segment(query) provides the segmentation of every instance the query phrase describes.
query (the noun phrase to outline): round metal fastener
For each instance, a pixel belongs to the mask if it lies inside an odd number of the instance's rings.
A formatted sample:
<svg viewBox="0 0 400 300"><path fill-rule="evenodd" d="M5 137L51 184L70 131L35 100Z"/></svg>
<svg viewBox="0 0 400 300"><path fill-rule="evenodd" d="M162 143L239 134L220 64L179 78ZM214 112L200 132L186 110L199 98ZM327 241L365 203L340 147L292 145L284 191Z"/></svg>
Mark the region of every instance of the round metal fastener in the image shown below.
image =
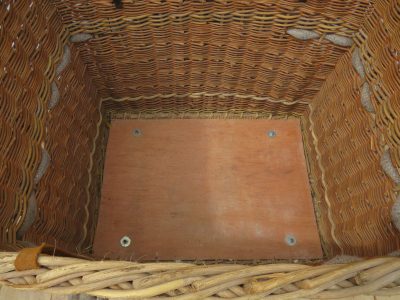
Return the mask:
<svg viewBox="0 0 400 300"><path fill-rule="evenodd" d="M285 237L285 242L288 246L292 246L296 245L297 241L294 235L290 234L287 234Z"/></svg>
<svg viewBox="0 0 400 300"><path fill-rule="evenodd" d="M131 244L131 238L128 236L123 236L120 241L121 246L127 248L125 247L129 247Z"/></svg>
<svg viewBox="0 0 400 300"><path fill-rule="evenodd" d="M276 137L277 134L275 130L269 130L267 133L268 137L271 138L272 138Z"/></svg>
<svg viewBox="0 0 400 300"><path fill-rule="evenodd" d="M138 137L142 135L142 133L141 129L137 128L133 129L133 133L132 131L133 136Z"/></svg>

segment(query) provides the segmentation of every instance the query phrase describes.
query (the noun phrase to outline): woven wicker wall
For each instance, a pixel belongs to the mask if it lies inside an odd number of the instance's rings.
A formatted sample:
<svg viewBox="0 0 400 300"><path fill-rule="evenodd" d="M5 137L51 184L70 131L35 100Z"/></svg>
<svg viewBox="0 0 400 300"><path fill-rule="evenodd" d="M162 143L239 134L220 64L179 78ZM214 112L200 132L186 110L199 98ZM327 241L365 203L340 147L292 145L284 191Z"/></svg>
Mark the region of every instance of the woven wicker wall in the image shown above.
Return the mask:
<svg viewBox="0 0 400 300"><path fill-rule="evenodd" d="M399 129L400 121L400 55L400 2L392 0L378 0L375 5L375 9L373 13L366 21L360 32L356 36L356 42L359 47L362 60L366 69L366 79L369 85L372 96L371 100L376 114L370 115L377 127L377 131L382 135L381 146L388 145L394 163L396 167L400 168L400 133Z"/></svg>
<svg viewBox="0 0 400 300"><path fill-rule="evenodd" d="M380 162L385 146L389 144L394 163L398 166L398 133L393 129L398 121L400 86L399 58L394 54L393 49L399 49L399 33L400 15L394 13L400 11L400 4L395 1L377 1L376 9L366 22L356 40L357 46L339 60L334 71L327 79L321 90L316 96L304 120L308 129L308 150L312 159L312 176L315 180L314 187L319 200L320 226L329 253L345 253L365 256L384 254L399 248L399 239L398 232L391 221L391 209L395 200L394 183L384 172ZM355 51L359 51L366 74L365 79L356 70L353 65ZM364 97L361 92L365 83L369 86L371 97Z"/></svg>
<svg viewBox="0 0 400 300"><path fill-rule="evenodd" d="M92 175L89 169L94 140L97 134L98 129L97 125L100 121L99 102L97 95L83 64L75 47L71 47L71 61L56 81L60 91L60 101L47 115L47 133L45 137L48 152L51 158L51 164L38 185L36 196L39 211L35 222L27 234L26 238L37 243L46 242L53 244L57 243L60 247L73 250L82 243L86 236L87 231L82 224L94 215L88 211L89 200L94 201L99 194L93 191L96 184L89 190L90 182Z"/></svg>
<svg viewBox="0 0 400 300"><path fill-rule="evenodd" d="M99 99L82 62L75 48L71 47L71 60L56 79L55 73L65 50L64 45L68 43L69 33L64 28L54 7L46 1L20 1L0 3L0 121L1 125L0 162L0 197L1 202L0 217L1 243L15 243L18 231L19 238L39 243L45 241L75 251L80 245L84 249L85 227L93 227L94 222L85 208L89 201L89 180L91 171L89 167L97 129L97 122L100 118L99 109ZM60 96L53 108L50 102L54 94L52 83L57 85ZM33 222L33 227L27 228L23 228Z"/></svg>
<svg viewBox="0 0 400 300"><path fill-rule="evenodd" d="M369 1L349 1L343 2L330 1L261 1L123 1L123 9L116 9L110 1L103 1L55 0L56 4L66 26L73 32L90 32L96 36L89 43L81 45L79 49L102 98L121 100L107 105L115 110L147 111L156 109L171 112L178 110L208 111L212 110L247 111L253 109L253 102L258 102L256 109L266 109L271 112L301 112L305 110L305 105L296 104L285 107L281 102L291 103L311 100L340 57L348 48L335 45L324 39L305 41L295 39L286 33L287 28L303 28L323 33L336 33L350 37L360 25L369 5Z"/></svg>
<svg viewBox="0 0 400 300"><path fill-rule="evenodd" d="M33 179L41 158L41 143L44 139L47 102L50 95L50 84L54 71L54 64L60 55L62 41L57 32L61 32L61 25L57 20L57 16L54 9L36 2L31 7L28 1L20 1L16 3L1 3L0 8L0 91L1 107L0 120L1 124L0 163L1 172L0 179L0 193L2 209L0 209L1 239L8 242L15 242L16 230L21 225L28 199L34 188Z"/></svg>

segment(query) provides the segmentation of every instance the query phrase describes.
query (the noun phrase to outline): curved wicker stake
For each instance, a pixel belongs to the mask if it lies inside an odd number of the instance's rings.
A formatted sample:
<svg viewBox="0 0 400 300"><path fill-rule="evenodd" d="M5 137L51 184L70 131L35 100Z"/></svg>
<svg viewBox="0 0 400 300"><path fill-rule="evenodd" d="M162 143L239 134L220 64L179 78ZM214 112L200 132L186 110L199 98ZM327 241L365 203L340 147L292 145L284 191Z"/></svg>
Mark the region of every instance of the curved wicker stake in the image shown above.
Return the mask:
<svg viewBox="0 0 400 300"><path fill-rule="evenodd" d="M88 262L70 265L51 270L45 273L37 275L37 282L40 283L46 282L60 277L79 272L97 271L106 269L126 266L128 264L135 264L130 262L118 261L102 261L98 262ZM137 269L143 268L143 266L138 266Z"/></svg>
<svg viewBox="0 0 400 300"><path fill-rule="evenodd" d="M101 289L107 288L111 286L120 284L121 283L125 283L137 279L137 274L133 275L127 275L114 278L109 278L101 280L88 284L84 283L78 286L75 286L63 288L58 288L58 287L51 289L51 292L58 294L71 294L86 293L84 292L90 293L93 291L97 291ZM196 277L197 279L201 279L203 277ZM163 285L162 284L155 286L155 287ZM140 290L145 290L144 288ZM193 278L195 277L190 277Z"/></svg>
<svg viewBox="0 0 400 300"><path fill-rule="evenodd" d="M295 271L287 274L287 275L271 279L267 281L263 282L253 281L245 285L245 291L251 294L254 294L266 292L270 292L279 288L281 288L290 283L296 282L317 276L337 269L343 267L340 265L324 265L315 267L303 270Z"/></svg>
<svg viewBox="0 0 400 300"><path fill-rule="evenodd" d="M91 295L99 297L118 298L149 297L152 297L163 294L171 290L178 289L178 288L186 286L190 284L194 281L201 279L201 277L193 277L189 278L181 279L169 282L156 286L144 289L138 290L110 291L112 290L101 290L87 293Z"/></svg>
<svg viewBox="0 0 400 300"><path fill-rule="evenodd" d="M233 280L255 276L263 274L296 271L302 269L311 268L305 265L287 264L279 264L271 265L263 265L252 267L248 267L244 269L230 272L218 275L199 281L193 283L193 287L197 290L201 290Z"/></svg>
<svg viewBox="0 0 400 300"><path fill-rule="evenodd" d="M221 291L223 291L232 287L240 285L246 282L247 279L243 278L241 279L237 279L214 286L211 287L203 290L188 294L176 297L176 299L183 300L189 300L202 299L212 295L216 294ZM248 298L245 295L246 299Z"/></svg>
<svg viewBox="0 0 400 300"><path fill-rule="evenodd" d="M333 286L337 284L346 278L346 275L342 275L342 277L338 277L333 280L334 281L328 282L322 283L322 284L312 289L299 289L298 291L292 292L285 294L275 295L259 294L249 297L237 298L239 299L254 300L258 299L281 300L298 299L307 298L312 298L311 296L315 295L321 292L326 289L328 289Z"/></svg>
<svg viewBox="0 0 400 300"><path fill-rule="evenodd" d="M125 276L129 275L132 279L133 280L139 279L148 276L148 273L137 273L140 271L129 271L130 266L125 268L117 268L109 269L92 273L86 276L83 276L82 281L83 279L83 283L87 284L91 283L95 283L99 281L108 279L113 278ZM124 272L125 270L129 272Z"/></svg>
<svg viewBox="0 0 400 300"><path fill-rule="evenodd" d="M365 285L361 286L356 286L351 288L334 291L327 291L323 292L311 298L324 299L334 299L346 297L350 297L358 295L369 294L388 285L394 281L400 279L400 270L388 274Z"/></svg>
<svg viewBox="0 0 400 300"><path fill-rule="evenodd" d="M85 272L81 271L83 272L74 273L66 275L47 281L43 283L39 283L33 286L34 288L41 289L47 289L56 286L60 284L65 283L86 275L90 273L91 272ZM70 285L69 283L68 286Z"/></svg>
<svg viewBox="0 0 400 300"><path fill-rule="evenodd" d="M400 269L400 261L398 260L393 260L395 261L390 261L386 263L364 271L358 274L355 278L356 283L360 285L364 284L368 282L376 280L381 277L387 274L395 271Z"/></svg>
<svg viewBox="0 0 400 300"><path fill-rule="evenodd" d="M44 255L40 255L38 259L38 262L41 266L49 268L59 267L72 265L75 264L85 263L88 261L84 259L75 258L63 257L59 257ZM0 268L0 274L2 273ZM100 263L102 262L97 262Z"/></svg>
<svg viewBox="0 0 400 300"><path fill-rule="evenodd" d="M192 264L180 263L150 263L146 264L138 264L130 266L117 267L110 270L105 270L101 272L97 272L95 273L84 277L83 280L86 283L90 283L97 282L101 280L126 276L136 275L140 274L141 276L137 278L141 278L144 276L143 273L159 272L169 270L176 270L185 268L193 266Z"/></svg>
<svg viewBox="0 0 400 300"><path fill-rule="evenodd" d="M299 287L305 289L312 289L322 285L329 282L339 282L354 276L359 272L365 269L371 268L385 263L390 261L394 261L397 259L387 258L377 258L359 262L352 263L348 265L343 266L338 269L310 280L306 280L298 284ZM341 280L337 281L338 278L341 278Z"/></svg>
<svg viewBox="0 0 400 300"><path fill-rule="evenodd" d="M175 271L170 271L163 273L151 275L141 279L134 281L133 285L135 289L150 287L159 284L170 281L187 277L201 276L210 275L214 275L231 271L241 269L247 268L247 266L239 265L208 265L203 266L195 266Z"/></svg>

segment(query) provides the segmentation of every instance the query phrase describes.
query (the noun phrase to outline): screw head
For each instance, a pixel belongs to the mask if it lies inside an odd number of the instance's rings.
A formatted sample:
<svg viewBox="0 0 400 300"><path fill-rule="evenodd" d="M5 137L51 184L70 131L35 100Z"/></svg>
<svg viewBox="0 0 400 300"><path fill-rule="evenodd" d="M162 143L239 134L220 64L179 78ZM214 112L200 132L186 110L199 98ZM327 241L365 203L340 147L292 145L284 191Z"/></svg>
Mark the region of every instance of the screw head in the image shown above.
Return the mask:
<svg viewBox="0 0 400 300"><path fill-rule="evenodd" d="M268 137L271 138L272 138L276 137L277 134L275 130L269 130L267 133Z"/></svg>
<svg viewBox="0 0 400 300"><path fill-rule="evenodd" d="M130 237L125 235L125 236L122 237L120 241L120 245L125 248L130 246L131 245L131 241Z"/></svg>
<svg viewBox="0 0 400 300"><path fill-rule="evenodd" d="M134 128L132 132L132 135L136 137L138 137L142 135L142 133L141 129L137 128Z"/></svg>
<svg viewBox="0 0 400 300"><path fill-rule="evenodd" d="M290 234L287 234L285 237L285 242L288 246L292 246L296 245L297 241L294 235Z"/></svg>

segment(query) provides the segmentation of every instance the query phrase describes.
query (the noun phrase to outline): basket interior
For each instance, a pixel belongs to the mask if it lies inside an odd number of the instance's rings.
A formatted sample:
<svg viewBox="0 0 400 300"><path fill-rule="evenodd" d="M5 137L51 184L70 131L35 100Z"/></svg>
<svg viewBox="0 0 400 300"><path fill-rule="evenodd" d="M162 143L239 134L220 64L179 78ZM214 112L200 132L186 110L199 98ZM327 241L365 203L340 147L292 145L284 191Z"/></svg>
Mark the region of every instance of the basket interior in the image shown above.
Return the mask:
<svg viewBox="0 0 400 300"><path fill-rule="evenodd" d="M149 260L167 259L225 259L318 258L344 254L363 256L384 255L399 248L400 224L396 198L400 176L400 134L398 117L400 109L399 33L400 7L397 0L320 1L270 0L238 1L168 1L39 0L37 1L0 1L0 150L1 243L6 250L47 242L70 252L105 257L130 257L133 250L120 244L123 235L133 236L134 243L144 241L152 250L137 250L135 260L147 255ZM258 193L248 198L257 204L245 212L247 198L241 196L234 208L241 211L238 217L229 216L213 229L211 214L219 204L234 203L234 198L250 188ZM197 227L190 227L192 219L200 218L206 212L203 240L208 241L203 250L190 239ZM282 145L280 130L272 140L267 134L271 127L283 126L288 130L293 123L297 135ZM276 160L262 160L271 153L264 149L258 161L252 153L269 142L278 143L281 154ZM239 231L258 219L262 228L274 228L270 237ZM187 201L185 222L172 222L163 212L173 213L181 201ZM277 204L278 213L268 218L267 213L254 210L263 201ZM265 175L271 161L282 168L287 163L300 174L284 174L281 168ZM289 247L284 240L289 233L295 235L306 248ZM195 186L194 171L206 167L203 183ZM179 190L169 194L170 203L160 202L160 195L169 188ZM127 138L112 132L125 121ZM213 243L209 235L225 231L232 239L224 239L217 234ZM220 180L230 176L240 181L224 186ZM129 143L146 142L129 155ZM224 164L224 159L235 151L236 159ZM293 216L286 221L279 217L292 210ZM155 253L158 246L168 250L164 256ZM186 148L188 157L177 155L176 150ZM194 169L187 164L197 159L201 162ZM295 182L304 182L300 189L291 190ZM116 197L126 204L114 207ZM204 153L226 149L222 154ZM235 165L242 171L233 176ZM262 184L263 180L270 183L278 178L274 185ZM162 229L168 229L170 234L161 235ZM206 179L212 181L207 192ZM169 160L161 158L169 151ZM144 187L152 192L142 194ZM279 187L272 196L272 187Z"/></svg>

